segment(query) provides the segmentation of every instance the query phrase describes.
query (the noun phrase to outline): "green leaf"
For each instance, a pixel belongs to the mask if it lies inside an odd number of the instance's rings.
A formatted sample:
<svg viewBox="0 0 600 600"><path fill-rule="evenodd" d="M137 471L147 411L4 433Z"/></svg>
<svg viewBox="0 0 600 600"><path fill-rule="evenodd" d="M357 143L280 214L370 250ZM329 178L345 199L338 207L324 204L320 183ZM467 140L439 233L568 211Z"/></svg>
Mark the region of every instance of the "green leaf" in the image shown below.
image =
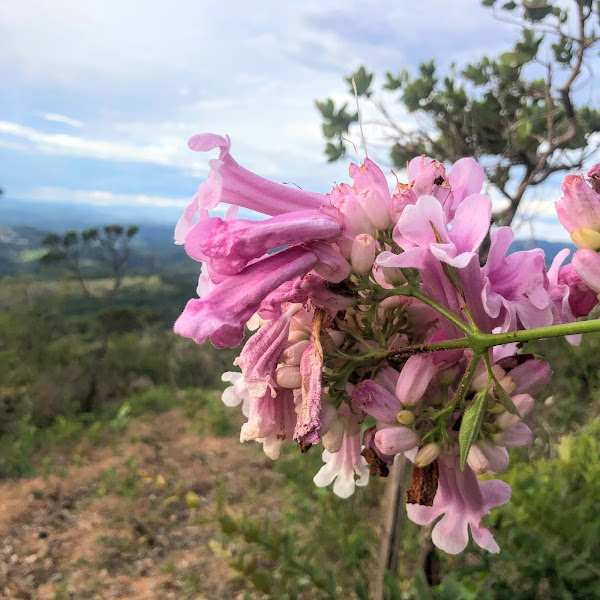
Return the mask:
<svg viewBox="0 0 600 600"><path fill-rule="evenodd" d="M496 2L498 0L482 0L481 3L484 6L489 7L493 6Z"/></svg>
<svg viewBox="0 0 600 600"><path fill-rule="evenodd" d="M498 382L495 382L491 394L493 398L502 404L502 405L509 413L514 414L520 417L521 416L513 401L507 393Z"/></svg>
<svg viewBox="0 0 600 600"><path fill-rule="evenodd" d="M356 94L359 96L365 95L368 97L370 93L369 89L373 78L373 74L367 72L364 66L361 66L356 72L346 79L346 80L350 86L350 93L354 95L354 84L356 87Z"/></svg>
<svg viewBox="0 0 600 600"><path fill-rule="evenodd" d="M517 6L517 4L515 2L511 1L507 2L502 6L502 9L509 11L510 11L514 10Z"/></svg>
<svg viewBox="0 0 600 600"><path fill-rule="evenodd" d="M516 131L517 138L521 141L526 141L530 137L532 130L532 125L530 121L524 121L517 126Z"/></svg>
<svg viewBox="0 0 600 600"><path fill-rule="evenodd" d="M328 162L333 162L339 159L343 155L345 150L343 144L337 146L329 142L328 142L325 149L325 154L328 158Z"/></svg>
<svg viewBox="0 0 600 600"><path fill-rule="evenodd" d="M467 408L463 416L459 433L459 440L461 463L461 470L465 468L469 451L472 445L478 437L484 415L487 405L487 389L478 393L471 404Z"/></svg>

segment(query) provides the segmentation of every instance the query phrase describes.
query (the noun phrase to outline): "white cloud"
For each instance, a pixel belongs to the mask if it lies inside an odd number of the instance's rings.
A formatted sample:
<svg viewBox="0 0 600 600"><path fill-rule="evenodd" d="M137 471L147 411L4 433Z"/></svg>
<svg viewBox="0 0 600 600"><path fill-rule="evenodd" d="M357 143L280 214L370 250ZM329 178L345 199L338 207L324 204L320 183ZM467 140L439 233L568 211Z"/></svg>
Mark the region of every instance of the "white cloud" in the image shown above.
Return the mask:
<svg viewBox="0 0 600 600"><path fill-rule="evenodd" d="M20 194L21 199L40 202L56 202L72 204L87 204L103 206L118 205L141 205L161 207L185 207L189 202L191 198L172 198L154 195L136 194L125 194L102 190L77 190L54 186L41 186Z"/></svg>
<svg viewBox="0 0 600 600"><path fill-rule="evenodd" d="M136 162L179 167L205 172L207 167L207 160L197 160L198 154L192 153L188 150L184 140L180 140L179 143L170 142L156 143L131 143L124 141L115 141L92 139L66 134L57 134L44 132L12 122L0 121L0 134L11 138L28 142L29 151L35 151L46 154L90 158L106 161L123 162Z"/></svg>
<svg viewBox="0 0 600 600"><path fill-rule="evenodd" d="M74 128L81 128L84 124L80 121L67 116L55 113L43 113L38 113L42 118L48 121L54 122L58 122L70 126Z"/></svg>

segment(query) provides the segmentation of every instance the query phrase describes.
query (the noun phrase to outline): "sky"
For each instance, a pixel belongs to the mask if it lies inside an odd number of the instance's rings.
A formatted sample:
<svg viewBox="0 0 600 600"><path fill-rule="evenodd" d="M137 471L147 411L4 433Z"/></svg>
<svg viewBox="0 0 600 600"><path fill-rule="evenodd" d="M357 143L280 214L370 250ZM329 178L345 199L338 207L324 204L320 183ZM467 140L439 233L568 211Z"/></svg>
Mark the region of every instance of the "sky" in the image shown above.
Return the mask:
<svg viewBox="0 0 600 600"><path fill-rule="evenodd" d="M348 88L343 78L362 64L379 74L415 68L421 61L434 58L441 64L462 63L484 53L504 51L518 35L511 26L498 22L477 0L430 0L418 3L401 0L328 1L156 0L0 0L0 184L9 199L103 205L109 217L111 205L162 209L171 207L176 215L206 176L210 156L189 151L186 141L195 133L208 132L231 135L233 156L242 166L276 181L294 182L302 188L327 193L335 182L348 181L348 160L328 164L323 154L324 143L314 99L345 98ZM543 234L548 239L567 239L554 218L547 217ZM386 153L373 149L369 156L386 164ZM549 214L547 201L540 210ZM397 112L400 121L408 116Z"/></svg>

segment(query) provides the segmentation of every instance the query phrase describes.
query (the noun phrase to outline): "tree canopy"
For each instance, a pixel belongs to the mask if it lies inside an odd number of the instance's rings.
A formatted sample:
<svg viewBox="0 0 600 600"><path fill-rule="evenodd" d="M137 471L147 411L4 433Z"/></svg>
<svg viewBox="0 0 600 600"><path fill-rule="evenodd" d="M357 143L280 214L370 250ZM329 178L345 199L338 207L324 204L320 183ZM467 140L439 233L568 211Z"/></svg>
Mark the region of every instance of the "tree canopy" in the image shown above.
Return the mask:
<svg viewBox="0 0 600 600"><path fill-rule="evenodd" d="M600 130L600 111L587 105L593 65L597 57L598 27L600 20L600 3L590 0L571 0L567 3L548 0L524 0L514 1L482 0L482 4L494 11L497 18L512 23L521 30L520 38L511 49L495 57L484 56L460 68L453 63L447 73L441 73L433 60L422 63L415 75L403 69L398 73L386 72L384 82L376 86L376 77L363 66L347 78L349 92L374 109L378 117L364 124L367 137L376 131L383 132L393 165L401 169L415 155L425 154L441 161L455 161L462 156L473 156L485 165L487 180L498 189L507 202L505 207L493 217L498 224L510 224L527 189L543 182L553 173L581 168L596 147L591 136ZM323 118L322 130L327 142L324 152L330 161L339 160L346 151L346 137L358 121L358 113L349 108L350 103L338 104L330 98L315 102ZM390 102L398 102L421 126L403 127L392 114Z"/></svg>

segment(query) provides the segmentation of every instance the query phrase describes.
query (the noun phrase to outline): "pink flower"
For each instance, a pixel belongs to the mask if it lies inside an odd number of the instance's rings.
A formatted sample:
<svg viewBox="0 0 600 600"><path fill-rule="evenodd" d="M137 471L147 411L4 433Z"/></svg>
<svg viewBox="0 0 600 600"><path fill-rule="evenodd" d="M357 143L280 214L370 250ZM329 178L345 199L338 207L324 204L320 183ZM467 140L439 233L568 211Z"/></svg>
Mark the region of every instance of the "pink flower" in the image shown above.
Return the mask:
<svg viewBox="0 0 600 600"><path fill-rule="evenodd" d="M373 417L378 421L386 423L395 423L397 415L402 409L402 405L395 395L374 381L369 380L365 380L355 387L352 396L353 403L362 410Z"/></svg>
<svg viewBox="0 0 600 600"><path fill-rule="evenodd" d="M331 453L327 450L323 451L323 460L325 464L314 477L314 482L317 487L325 487L334 482L333 491L336 495L342 498L347 498L353 494L356 486L364 486L368 484L369 470L366 461L361 455L360 433L350 436L345 433L339 452Z"/></svg>
<svg viewBox="0 0 600 600"><path fill-rule="evenodd" d="M421 268L430 252L438 260L457 268L464 268L477 253L489 227L491 214L491 203L487 196L475 194L465 199L458 207L453 227L449 229L446 216L440 203L432 196L422 196L414 206L407 206L402 214L394 231L394 240L406 251L398 256L389 252L383 252L376 261L379 265L387 267L408 267Z"/></svg>
<svg viewBox="0 0 600 600"><path fill-rule="evenodd" d="M314 253L303 247L298 246L276 253L248 266L239 273L228 278L213 288L207 295L200 299L191 299L187 304L182 314L175 323L174 329L176 333L193 339L198 343L203 343L209 336L215 347L235 347L242 341L245 324L259 308L261 303L266 296L285 282L297 276L303 275L316 265L318 258Z"/></svg>
<svg viewBox="0 0 600 600"><path fill-rule="evenodd" d="M275 183L254 174L240 166L229 154L231 143L228 136L224 138L214 134L198 134L190 139L188 145L193 151L206 152L220 148L220 157L209 162L211 169L206 181L202 183L178 223L175 232L176 243L182 244L193 225L194 217L197 213L201 219L207 210L214 208L221 202L243 207L268 215L278 215L299 210L317 209L328 200L326 196L302 190L294 187Z"/></svg>
<svg viewBox="0 0 600 600"><path fill-rule="evenodd" d="M396 396L382 386L371 380L365 380L354 388L352 399L354 404L368 414L374 417L377 421L376 432L374 436L374 443L378 454L390 456L407 451L417 446L419 439L418 435L410 428L398 425L397 415L402 410L402 406ZM365 445L369 445L365 439Z"/></svg>
<svg viewBox="0 0 600 600"><path fill-rule="evenodd" d="M274 460L279 457L281 445L286 441L291 441L296 421L296 415L293 394L292 390L281 390L275 395L269 388L265 395L259 398L251 397L249 410L248 421L241 427L240 438L241 443L252 440L262 443L265 454L270 458Z"/></svg>
<svg viewBox="0 0 600 600"><path fill-rule="evenodd" d="M212 269L221 275L233 275L245 267L249 261L263 256L269 251L282 246L291 246L302 243L333 238L342 232L341 220L317 211L298 211L278 216L264 221L254 221L243 219L237 219L226 221L213 217L202 219L192 227L185 240L186 250L191 257L200 261L210 259Z"/></svg>
<svg viewBox="0 0 600 600"><path fill-rule="evenodd" d="M492 553L498 553L500 549L489 530L480 525L481 518L489 513L491 509L508 502L511 494L510 486L502 481L495 480L479 482L469 465L461 472L458 456L442 454L438 460L439 476L438 489L432 506L422 506L414 504L407 504L407 514L412 521L421 525L430 523L441 515L445 515L435 526L432 532L432 541L440 549L450 554L458 554L464 550L468 542L468 532L470 527L472 537L478 545Z"/></svg>
<svg viewBox="0 0 600 600"><path fill-rule="evenodd" d="M379 167L369 159L367 157L364 162L360 167L355 164L351 164L350 169L350 175L354 181L354 188L357 194L358 202L367 217L377 229L384 230L391 226L392 222L390 210L390 196L389 187L385 176Z"/></svg>
<svg viewBox="0 0 600 600"><path fill-rule="evenodd" d="M275 388L274 372L279 358L287 345L291 318L300 309L302 305L292 305L283 316L264 325L249 339L238 358L234 361L235 365L240 366L249 393L255 397L264 397L269 387L274 394Z"/></svg>
<svg viewBox="0 0 600 600"><path fill-rule="evenodd" d="M520 362L524 355L507 357L500 360L496 364L502 367L505 372L505 377L512 379L515 385L512 393L516 395L519 394L527 394L532 395L537 393L544 389L550 378L552 373L547 363L543 361L531 358L524 362Z"/></svg>
<svg viewBox="0 0 600 600"><path fill-rule="evenodd" d="M401 426L396 427L384 427L376 431L375 436L375 444L381 454L389 456L408 451L414 448L418 445L419 439L418 435L412 429Z"/></svg>
<svg viewBox="0 0 600 600"><path fill-rule="evenodd" d="M555 205L559 220L565 229L569 232L574 243L581 248L596 250L600 248L600 194L587 183L583 175L567 175L562 183L563 197ZM587 174L593 178L597 178L598 164Z"/></svg>
<svg viewBox="0 0 600 600"><path fill-rule="evenodd" d="M560 281L559 275L562 264L570 252L568 249L563 249L555 257L547 273L547 287L548 293L553 304L553 311L554 315L553 324L569 323L574 322L576 318L571 309L571 288L565 283ZM581 335L566 336L569 343L576 345L580 343Z"/></svg>
<svg viewBox="0 0 600 600"><path fill-rule="evenodd" d="M558 272L558 284L568 286L569 290L568 301L572 312L575 317L586 317L598 303L598 294L588 286L576 272L572 264L561 267Z"/></svg>
<svg viewBox="0 0 600 600"><path fill-rule="evenodd" d="M396 389L396 397L400 400L401 404L407 406L415 404L421 399L434 376L436 372L433 355L414 355L409 358L401 370Z"/></svg>
<svg viewBox="0 0 600 600"><path fill-rule="evenodd" d="M410 180L409 187L410 193L414 195L414 202L410 200L410 196L403 194L404 198L399 204L414 204L418 198L426 195L435 196L443 207L449 221L454 220L456 211L465 198L473 194L478 194L481 190L484 179L484 170L473 158L463 158L458 160L447 175L444 166L438 162L424 156L420 156L411 160L408 166L408 173Z"/></svg>
<svg viewBox="0 0 600 600"><path fill-rule="evenodd" d="M487 313L501 325L503 331L511 331L521 327L527 329L552 325L553 313L550 297L546 288L546 277L543 251L538 249L506 255L514 236L509 227L500 227L492 233L492 243L486 264L482 270L484 285L482 300Z"/></svg>
<svg viewBox="0 0 600 600"><path fill-rule="evenodd" d="M575 254L573 258L572 264L575 271L581 278L591 289L600 294L600 255L588 249L580 249Z"/></svg>
<svg viewBox="0 0 600 600"><path fill-rule="evenodd" d="M493 441L497 446L512 447L521 447L529 445L532 439L532 433L529 427L523 423L519 422L506 430L493 436Z"/></svg>

